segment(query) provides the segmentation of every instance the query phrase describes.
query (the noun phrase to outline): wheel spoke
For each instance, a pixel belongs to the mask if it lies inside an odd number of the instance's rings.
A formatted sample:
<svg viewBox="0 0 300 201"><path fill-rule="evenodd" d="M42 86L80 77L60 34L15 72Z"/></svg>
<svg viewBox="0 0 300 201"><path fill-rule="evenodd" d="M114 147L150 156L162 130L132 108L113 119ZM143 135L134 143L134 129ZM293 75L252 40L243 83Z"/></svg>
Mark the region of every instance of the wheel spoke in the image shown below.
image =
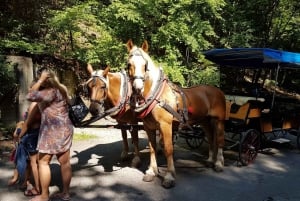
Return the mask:
<svg viewBox="0 0 300 201"><path fill-rule="evenodd" d="M240 160L242 164L243 165L247 165L255 160L256 156L257 156L260 145L260 140L258 131L251 129L245 133L240 145Z"/></svg>

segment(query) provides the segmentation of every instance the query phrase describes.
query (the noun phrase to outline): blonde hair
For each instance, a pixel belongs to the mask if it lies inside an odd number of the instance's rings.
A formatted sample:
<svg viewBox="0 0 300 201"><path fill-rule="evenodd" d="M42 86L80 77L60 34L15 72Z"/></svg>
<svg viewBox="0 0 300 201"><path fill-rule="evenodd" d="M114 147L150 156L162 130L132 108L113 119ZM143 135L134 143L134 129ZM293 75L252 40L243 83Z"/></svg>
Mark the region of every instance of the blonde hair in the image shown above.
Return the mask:
<svg viewBox="0 0 300 201"><path fill-rule="evenodd" d="M67 102L69 102L69 96L67 87L61 83L55 73L56 72L54 72L50 70L48 70L50 78L49 76L48 81L52 87L57 88L63 96L65 99L66 97Z"/></svg>

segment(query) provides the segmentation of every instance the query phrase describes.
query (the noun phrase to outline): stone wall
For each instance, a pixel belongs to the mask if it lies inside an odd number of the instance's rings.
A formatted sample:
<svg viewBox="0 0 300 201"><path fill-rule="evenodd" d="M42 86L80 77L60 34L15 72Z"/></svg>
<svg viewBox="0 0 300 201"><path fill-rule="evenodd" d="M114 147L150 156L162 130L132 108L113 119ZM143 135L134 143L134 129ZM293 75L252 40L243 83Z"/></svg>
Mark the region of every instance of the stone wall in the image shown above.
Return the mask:
<svg viewBox="0 0 300 201"><path fill-rule="evenodd" d="M33 66L32 59L28 57L18 56L7 56L7 61L14 65L17 65L17 69L19 77L18 83L19 85L19 91L17 99L18 99L17 103L14 108L15 108L15 112L9 111L5 111L5 106L1 106L4 107L4 108L1 108L2 114L2 121L10 123L10 122L13 118L16 122L23 119L23 115L26 111L30 103L26 99L26 95L28 91L30 85L33 79Z"/></svg>

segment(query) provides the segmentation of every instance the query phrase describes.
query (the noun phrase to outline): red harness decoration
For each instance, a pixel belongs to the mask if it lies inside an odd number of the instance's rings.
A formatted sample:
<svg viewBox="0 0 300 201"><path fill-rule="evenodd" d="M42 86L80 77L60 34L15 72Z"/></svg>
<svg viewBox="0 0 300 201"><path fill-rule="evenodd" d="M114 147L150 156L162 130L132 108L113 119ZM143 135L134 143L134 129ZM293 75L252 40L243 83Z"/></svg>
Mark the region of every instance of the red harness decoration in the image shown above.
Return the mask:
<svg viewBox="0 0 300 201"><path fill-rule="evenodd" d="M192 107L188 107L188 113L189 113L193 114L194 112L194 108Z"/></svg>
<svg viewBox="0 0 300 201"><path fill-rule="evenodd" d="M137 115L138 118L143 118L149 114L158 102L158 100L162 94L163 90L164 91L167 81L167 79L164 79L162 83L162 86L159 92L155 98L153 98L152 102L147 108Z"/></svg>

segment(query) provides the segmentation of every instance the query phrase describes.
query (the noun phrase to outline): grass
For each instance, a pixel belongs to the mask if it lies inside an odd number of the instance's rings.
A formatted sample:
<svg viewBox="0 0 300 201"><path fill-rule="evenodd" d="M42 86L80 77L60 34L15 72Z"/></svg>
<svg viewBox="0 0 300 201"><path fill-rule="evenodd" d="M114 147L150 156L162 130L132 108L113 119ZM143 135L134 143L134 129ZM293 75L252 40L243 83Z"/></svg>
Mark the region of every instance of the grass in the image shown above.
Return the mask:
<svg viewBox="0 0 300 201"><path fill-rule="evenodd" d="M73 140L76 141L81 141L93 139L98 138L98 136L94 134L90 134L85 132L80 132L82 133L74 133Z"/></svg>

